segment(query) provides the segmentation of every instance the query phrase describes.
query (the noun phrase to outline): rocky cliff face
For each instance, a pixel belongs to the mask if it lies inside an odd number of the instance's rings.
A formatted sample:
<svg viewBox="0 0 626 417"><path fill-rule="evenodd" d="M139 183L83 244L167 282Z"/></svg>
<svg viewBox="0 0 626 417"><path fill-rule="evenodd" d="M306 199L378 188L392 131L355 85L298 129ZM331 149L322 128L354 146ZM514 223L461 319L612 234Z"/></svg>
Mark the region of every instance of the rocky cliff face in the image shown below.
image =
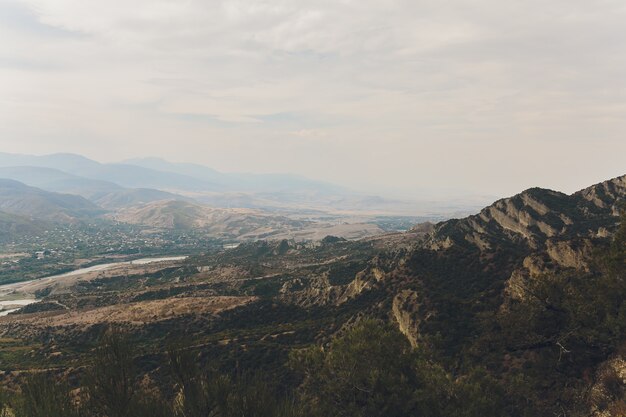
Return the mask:
<svg viewBox="0 0 626 417"><path fill-rule="evenodd" d="M407 338L413 347L418 346L419 324L419 313L420 299L419 294L415 291L406 289L397 293L392 302L392 314L397 323L400 330Z"/></svg>

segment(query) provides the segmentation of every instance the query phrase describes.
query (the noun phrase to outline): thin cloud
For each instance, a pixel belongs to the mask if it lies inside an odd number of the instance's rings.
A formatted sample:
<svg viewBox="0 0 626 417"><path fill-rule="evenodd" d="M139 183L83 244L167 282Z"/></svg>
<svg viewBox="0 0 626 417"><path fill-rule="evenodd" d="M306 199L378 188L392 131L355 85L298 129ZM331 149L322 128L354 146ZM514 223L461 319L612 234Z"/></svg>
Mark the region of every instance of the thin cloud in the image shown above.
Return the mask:
<svg viewBox="0 0 626 417"><path fill-rule="evenodd" d="M305 138L325 138L329 136L329 134L325 131L317 129L302 129L300 130L291 132L289 133L296 137Z"/></svg>

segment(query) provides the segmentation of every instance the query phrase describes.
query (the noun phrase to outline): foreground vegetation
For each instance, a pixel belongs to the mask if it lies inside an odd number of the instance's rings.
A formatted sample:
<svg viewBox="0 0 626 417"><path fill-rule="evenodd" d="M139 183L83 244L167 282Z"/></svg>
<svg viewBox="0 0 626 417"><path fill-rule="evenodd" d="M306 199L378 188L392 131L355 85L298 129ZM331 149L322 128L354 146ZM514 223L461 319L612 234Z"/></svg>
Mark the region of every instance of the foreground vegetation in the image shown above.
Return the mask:
<svg viewBox="0 0 626 417"><path fill-rule="evenodd" d="M195 350L180 347L170 349L167 357L169 378L158 386L147 382L136 365L132 346L121 333L106 333L88 368L81 372L79 387L73 387L62 377L51 372L41 372L28 376L21 384L19 393L3 396L3 409L20 417L104 416L108 417L175 416L195 417L216 416L231 417L345 416L449 416L520 415L495 382L485 372L477 370L462 378L454 378L431 360L425 352L411 349L405 337L394 328L377 321L365 320L338 337L325 349L317 347L293 351L289 361L289 380L296 382L289 390L259 373L221 371L210 364L199 366Z"/></svg>

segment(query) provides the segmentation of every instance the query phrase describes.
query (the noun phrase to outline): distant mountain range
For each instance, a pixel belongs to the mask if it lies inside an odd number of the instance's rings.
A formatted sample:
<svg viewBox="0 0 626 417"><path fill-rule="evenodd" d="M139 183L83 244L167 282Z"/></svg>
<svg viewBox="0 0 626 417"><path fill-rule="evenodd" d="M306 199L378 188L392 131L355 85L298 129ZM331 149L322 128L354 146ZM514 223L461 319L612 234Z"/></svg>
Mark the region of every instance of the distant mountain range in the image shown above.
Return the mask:
<svg viewBox="0 0 626 417"><path fill-rule="evenodd" d="M170 162L156 158L133 159L118 163L101 163L76 154L30 155L0 153L0 233L19 237L49 227L51 223L122 222L156 229L201 230L209 235L232 239L293 238L303 240L322 238L328 234L354 239L384 232L378 224L378 216L420 217L420 221L441 219L443 215L451 216L464 211L461 207L442 207L425 203L385 199L381 197L359 194L335 185L294 175L275 175L222 173L203 165Z"/></svg>
<svg viewBox="0 0 626 417"><path fill-rule="evenodd" d="M0 178L10 179L48 191L82 196L100 207L107 209L113 209L160 200L173 199L185 199L185 197L175 194L153 189L136 188L126 188L112 182L81 177L52 168L25 166L13 166L11 167L0 167Z"/></svg>
<svg viewBox="0 0 626 417"><path fill-rule="evenodd" d="M291 211L314 213L333 212L367 212L371 214L426 215L446 213L450 215L465 214L475 208L461 205L395 200L357 193L336 185L295 175L283 174L272 174L222 173L199 164L173 163L157 158L132 159L119 163L101 163L79 155L63 153L42 156L0 153L0 178L12 179L48 191L79 195L106 209L114 209L165 200L194 201L220 208L251 208L282 212Z"/></svg>
<svg viewBox="0 0 626 417"><path fill-rule="evenodd" d="M170 172L165 172L128 164L103 164L75 154L56 154L40 156L0 153L0 167L33 167L54 169L76 177L92 180L102 181L122 187L139 188L174 189L190 191L218 191L220 186L203 180Z"/></svg>
<svg viewBox="0 0 626 417"><path fill-rule="evenodd" d="M234 208L215 208L185 200L167 199L169 194L158 190L142 189L125 189L115 192L107 192L97 199L99 206L81 196L46 191L9 179L0 179L0 243L17 241L41 232L59 224L86 224L107 228L112 221L158 229L166 229L182 231L199 230L208 236L216 238L246 240L269 239L296 239L303 240L320 239L329 234L350 238L355 238L383 233L382 229L374 224L355 220L348 224L331 220L307 220L278 214L258 209ZM54 169L44 168L36 172L56 174ZM62 175L51 175L51 181L57 184ZM10 169L14 173L25 174L21 169ZM147 203L139 200L156 200Z"/></svg>
<svg viewBox="0 0 626 417"><path fill-rule="evenodd" d="M0 167L22 167L22 175L26 167L33 167L54 169L70 175L75 179L79 177L124 187L139 188L154 188L164 190L174 190L194 192L223 192L227 191L272 192L288 191L334 193L348 193L344 188L294 175L238 174L222 173L202 165L181 163L173 163L157 158L132 159L121 163L103 164L75 154L56 154L40 156L0 153ZM60 176L57 171L56 176L65 181L70 178ZM38 171L31 174L36 180Z"/></svg>
<svg viewBox="0 0 626 417"><path fill-rule="evenodd" d="M198 164L180 163L172 163L159 158L126 159L125 163L157 171L166 172L196 178L218 187L222 190L256 192L305 192L335 194L351 194L350 190L325 182L312 180L301 176L286 174L257 174L235 173L222 173L215 170Z"/></svg>

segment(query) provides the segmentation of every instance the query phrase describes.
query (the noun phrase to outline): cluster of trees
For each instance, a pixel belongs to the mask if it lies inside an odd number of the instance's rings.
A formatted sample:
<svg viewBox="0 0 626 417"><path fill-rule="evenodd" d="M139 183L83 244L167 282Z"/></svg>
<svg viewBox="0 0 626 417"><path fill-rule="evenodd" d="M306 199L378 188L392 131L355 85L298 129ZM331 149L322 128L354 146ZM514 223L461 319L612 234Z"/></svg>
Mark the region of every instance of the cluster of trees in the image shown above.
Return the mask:
<svg viewBox="0 0 626 417"><path fill-rule="evenodd" d="M593 384L598 382L597 372L604 362L624 353L626 348L626 213L622 218L621 226L610 243L597 247L589 265L589 271L565 270L528 279L522 287L523 298L510 304L494 318L485 322L485 329L475 345L475 352L483 356L482 363L497 369L500 374L519 379L518 391L525 392L530 401L554 412L567 408L576 409L595 407L601 410L611 404L620 404L626 410L623 382L617 377L614 389L606 389L607 398L599 403L588 389ZM501 369L503 356L509 357L506 370ZM623 412L612 413L607 411L609 415L623 415Z"/></svg>
<svg viewBox="0 0 626 417"><path fill-rule="evenodd" d="M507 329L506 340L510 348L550 348L552 354L558 356L558 362L562 369L576 372L605 359L618 350L626 340L626 216L624 213L621 226L610 245L597 250L589 272L567 271L542 276L528 281L523 290L526 296L524 300L511 306L510 312L502 316L502 329Z"/></svg>
<svg viewBox="0 0 626 417"><path fill-rule="evenodd" d="M304 376L301 387L303 408L306 416L393 417L415 416L432 417L512 416L523 415L522 407L512 399L507 397L500 385L479 368L473 369L464 375L454 377L431 359L427 353L419 349L411 349L407 340L396 328L373 321L365 321L333 341L327 350L312 348L292 354L293 367Z"/></svg>

